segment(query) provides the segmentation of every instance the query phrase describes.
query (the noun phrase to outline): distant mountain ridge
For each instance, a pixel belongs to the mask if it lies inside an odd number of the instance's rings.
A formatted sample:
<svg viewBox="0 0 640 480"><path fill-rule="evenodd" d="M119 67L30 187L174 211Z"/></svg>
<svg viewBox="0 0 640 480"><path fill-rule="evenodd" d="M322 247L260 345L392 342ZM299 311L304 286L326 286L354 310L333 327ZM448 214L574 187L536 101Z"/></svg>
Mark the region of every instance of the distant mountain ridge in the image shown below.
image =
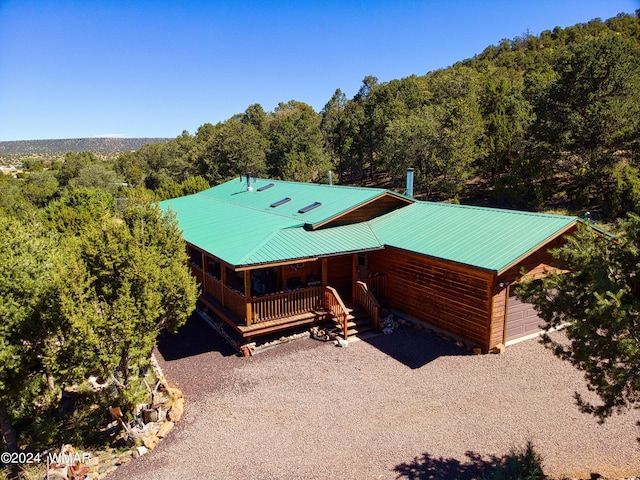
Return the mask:
<svg viewBox="0 0 640 480"><path fill-rule="evenodd" d="M54 154L63 154L69 152L81 152L86 151L98 153L116 153L137 150L145 144L163 143L168 142L171 138L108 138L99 137L95 138L61 139L37 140L5 141L0 141L0 155L31 155Z"/></svg>

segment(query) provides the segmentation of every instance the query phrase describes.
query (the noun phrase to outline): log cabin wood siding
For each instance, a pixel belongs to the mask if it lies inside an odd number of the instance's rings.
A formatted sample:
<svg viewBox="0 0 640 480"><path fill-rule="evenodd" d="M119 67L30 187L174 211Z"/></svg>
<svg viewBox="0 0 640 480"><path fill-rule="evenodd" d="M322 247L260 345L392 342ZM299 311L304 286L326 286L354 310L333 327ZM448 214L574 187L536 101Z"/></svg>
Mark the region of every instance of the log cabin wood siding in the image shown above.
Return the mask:
<svg viewBox="0 0 640 480"><path fill-rule="evenodd" d="M492 283L495 277L491 272L424 256L391 247L387 247L383 252L373 252L369 254L369 271L383 273L386 277L386 293L389 306L462 338L488 351L490 347L492 292Z"/></svg>
<svg viewBox="0 0 640 480"><path fill-rule="evenodd" d="M504 342L504 329L507 312L508 292L509 286L502 288L498 286L494 290L492 311L491 334L489 348L492 348L499 344Z"/></svg>
<svg viewBox="0 0 640 480"><path fill-rule="evenodd" d="M516 286L522 275L523 270L529 275L539 278L543 278L548 270L561 270L562 266L553 257L550 250L560 247L566 243L565 235L573 234L578 227L574 226L563 234L555 238L500 274L494 282L495 288L493 298L491 337L490 348L504 342L506 333L505 328L508 311L508 298L510 293ZM500 287L501 282L504 286Z"/></svg>
<svg viewBox="0 0 640 480"><path fill-rule="evenodd" d="M342 295L347 298L350 296L352 281L352 255L344 255L327 258L327 284L335 288Z"/></svg>

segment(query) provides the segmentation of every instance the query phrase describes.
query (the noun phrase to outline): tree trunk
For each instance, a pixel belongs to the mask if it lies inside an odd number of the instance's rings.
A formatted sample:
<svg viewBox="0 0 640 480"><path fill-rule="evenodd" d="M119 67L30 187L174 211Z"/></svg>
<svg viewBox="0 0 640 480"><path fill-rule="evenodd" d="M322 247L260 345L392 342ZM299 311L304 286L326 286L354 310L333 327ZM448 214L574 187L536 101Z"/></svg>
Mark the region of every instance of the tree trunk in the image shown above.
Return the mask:
<svg viewBox="0 0 640 480"><path fill-rule="evenodd" d="M121 356L120 369L123 376L123 383L126 388L128 386L129 374L129 357L128 353L129 349L128 347L123 347Z"/></svg>
<svg viewBox="0 0 640 480"><path fill-rule="evenodd" d="M6 448L8 452L15 453L19 451L16 433L11 422L11 421L5 401L0 400L0 429L2 433L2 438Z"/></svg>
<svg viewBox="0 0 640 480"><path fill-rule="evenodd" d="M45 370L47 383L49 390L53 393L56 391L55 386L55 381L53 376L48 366L45 366Z"/></svg>

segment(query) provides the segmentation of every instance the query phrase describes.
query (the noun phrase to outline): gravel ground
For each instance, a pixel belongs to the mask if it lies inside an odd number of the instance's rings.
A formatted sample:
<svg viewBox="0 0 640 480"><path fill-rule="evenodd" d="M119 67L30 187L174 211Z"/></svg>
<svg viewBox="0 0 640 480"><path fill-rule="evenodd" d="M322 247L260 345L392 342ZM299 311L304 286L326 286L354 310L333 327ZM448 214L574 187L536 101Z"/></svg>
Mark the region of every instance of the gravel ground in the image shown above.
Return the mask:
<svg viewBox="0 0 640 480"><path fill-rule="evenodd" d="M612 479L640 475L639 411L611 417L604 425L578 410L572 398L575 390L588 395L582 375L568 364L557 359L534 339L508 348L505 354L474 356L435 335L405 327L390 335L377 335L342 348L308 339L298 340L244 359L235 356L199 318L193 318L177 336L162 338L158 356L166 377L183 389L187 403L183 419L150 455L136 459L109 475L108 480L164 479L313 479L476 478L487 472L487 462L530 440L543 457L545 474L555 477L588 478L595 472Z"/></svg>

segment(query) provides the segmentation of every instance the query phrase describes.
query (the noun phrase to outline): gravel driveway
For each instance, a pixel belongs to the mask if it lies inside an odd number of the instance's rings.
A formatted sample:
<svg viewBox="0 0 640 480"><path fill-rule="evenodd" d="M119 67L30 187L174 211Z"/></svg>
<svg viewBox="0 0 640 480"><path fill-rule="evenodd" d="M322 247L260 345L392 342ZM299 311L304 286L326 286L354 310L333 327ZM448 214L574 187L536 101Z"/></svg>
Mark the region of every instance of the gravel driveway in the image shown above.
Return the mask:
<svg viewBox="0 0 640 480"><path fill-rule="evenodd" d="M377 335L342 348L308 339L298 340L261 353L247 360L238 357L196 316L177 335L162 338L158 356L166 377L183 389L187 403L183 419L150 455L132 461L111 474L108 480L161 479L315 479L476 478L487 472L487 462L530 440L544 459L545 474L556 477L588 478L595 472L611 478L640 475L639 411L613 417L603 425L577 409L572 398L575 390L588 395L582 375L568 364L557 359L535 340L513 345L505 354L474 356L435 335L405 327L390 335Z"/></svg>

